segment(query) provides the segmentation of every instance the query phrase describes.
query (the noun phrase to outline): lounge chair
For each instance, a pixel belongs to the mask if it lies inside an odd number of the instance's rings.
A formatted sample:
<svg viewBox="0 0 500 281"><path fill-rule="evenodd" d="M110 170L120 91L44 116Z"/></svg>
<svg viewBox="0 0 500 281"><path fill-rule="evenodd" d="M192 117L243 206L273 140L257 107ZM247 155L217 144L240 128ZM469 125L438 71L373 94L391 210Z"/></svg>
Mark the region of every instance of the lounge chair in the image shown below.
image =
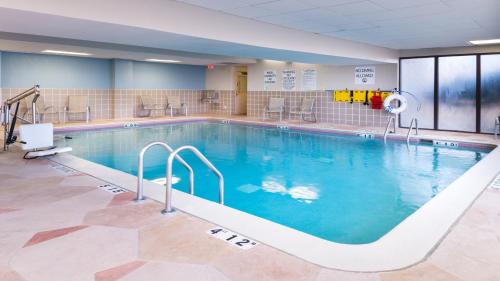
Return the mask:
<svg viewBox="0 0 500 281"><path fill-rule="evenodd" d="M179 111L183 109L184 109L184 113L187 117L187 107L183 102L182 104L181 100L179 96L172 96L167 98L167 109L170 109L170 114L172 118L173 116L173 111L175 110Z"/></svg>
<svg viewBox="0 0 500 281"><path fill-rule="evenodd" d="M48 106L46 105L43 97L41 96L40 95L36 101L36 120L41 123L44 122L45 116L48 115L57 115L57 121L60 122L60 118L58 110L52 106ZM25 115L31 115L32 117L32 104L34 96L35 95L31 95L24 99L26 110Z"/></svg>
<svg viewBox="0 0 500 281"><path fill-rule="evenodd" d="M299 115L300 118L299 121L302 120L311 122L315 122L317 121L315 113L313 110L315 102L315 98L303 98L299 107L294 108L290 109L289 114L289 119L291 119L292 115ZM305 116L309 116L309 120L305 119Z"/></svg>
<svg viewBox="0 0 500 281"><path fill-rule="evenodd" d="M165 106L162 104L156 104L150 96L140 96L141 110L146 112L146 114L140 114L140 116L151 116L153 112L157 112L159 111L162 115L164 114Z"/></svg>
<svg viewBox="0 0 500 281"><path fill-rule="evenodd" d="M85 119L87 123L89 122L90 118L90 107L88 104L88 97L86 96L68 96L68 101L67 105L64 109L63 121L66 122L66 116L70 114L85 114L86 118Z"/></svg>
<svg viewBox="0 0 500 281"><path fill-rule="evenodd" d="M285 99L283 98L276 98L270 97L268 103L268 104L264 109L263 115L263 119L266 119L267 116L273 113L278 113L279 115L279 119L280 123L282 121L282 117L284 110L284 105Z"/></svg>

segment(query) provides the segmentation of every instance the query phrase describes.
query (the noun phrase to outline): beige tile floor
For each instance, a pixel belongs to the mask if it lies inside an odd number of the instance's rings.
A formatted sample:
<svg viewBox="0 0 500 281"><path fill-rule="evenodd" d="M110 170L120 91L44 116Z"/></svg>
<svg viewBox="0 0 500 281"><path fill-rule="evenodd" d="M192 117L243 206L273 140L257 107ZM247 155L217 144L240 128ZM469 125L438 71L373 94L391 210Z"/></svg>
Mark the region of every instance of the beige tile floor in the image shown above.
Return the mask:
<svg viewBox="0 0 500 281"><path fill-rule="evenodd" d="M415 266L398 271L374 273L355 273L322 268L264 245L260 245L245 251L236 248L205 233L213 224L181 212L166 216L160 215L161 205L151 201L141 204L133 203L133 193L111 194L96 187L104 182L79 172L61 172L48 159L22 160L22 153L14 147L10 152L0 152L0 280L55 280L71 281L76 280L225 280L304 280L319 281L342 280L500 280L500 191L487 188L428 258ZM458 137L472 140L491 141L491 136L453 133ZM337 129L353 129L346 126L333 126Z"/></svg>

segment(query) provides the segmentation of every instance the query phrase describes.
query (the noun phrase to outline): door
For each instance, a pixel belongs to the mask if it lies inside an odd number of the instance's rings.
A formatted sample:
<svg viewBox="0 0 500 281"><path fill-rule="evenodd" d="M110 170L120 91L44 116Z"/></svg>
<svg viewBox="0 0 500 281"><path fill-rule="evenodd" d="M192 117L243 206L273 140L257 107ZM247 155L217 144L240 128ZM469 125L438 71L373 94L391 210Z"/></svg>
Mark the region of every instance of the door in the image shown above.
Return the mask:
<svg viewBox="0 0 500 281"><path fill-rule="evenodd" d="M240 72L237 76L236 95L235 106L236 108L235 113L241 115L246 115L247 111L247 75Z"/></svg>

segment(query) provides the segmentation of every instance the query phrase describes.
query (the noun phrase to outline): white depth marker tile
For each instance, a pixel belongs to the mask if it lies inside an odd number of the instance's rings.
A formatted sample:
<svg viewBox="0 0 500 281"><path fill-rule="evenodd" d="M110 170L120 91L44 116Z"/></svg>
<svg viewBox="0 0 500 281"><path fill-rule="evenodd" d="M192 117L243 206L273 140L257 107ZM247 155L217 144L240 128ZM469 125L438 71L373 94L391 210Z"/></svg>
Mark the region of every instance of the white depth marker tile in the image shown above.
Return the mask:
<svg viewBox="0 0 500 281"><path fill-rule="evenodd" d="M258 245L258 243L238 234L220 227L214 227L216 228L209 229L206 233L214 237L224 241L230 244L243 250L247 250L252 248L257 245Z"/></svg>

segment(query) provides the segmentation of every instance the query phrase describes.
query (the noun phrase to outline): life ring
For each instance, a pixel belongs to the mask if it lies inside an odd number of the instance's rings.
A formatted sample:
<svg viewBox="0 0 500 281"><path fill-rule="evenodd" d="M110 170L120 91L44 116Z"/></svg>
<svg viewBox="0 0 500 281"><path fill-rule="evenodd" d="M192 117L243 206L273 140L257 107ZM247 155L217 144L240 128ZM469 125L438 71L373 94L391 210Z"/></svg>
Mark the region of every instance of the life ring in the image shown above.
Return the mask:
<svg viewBox="0 0 500 281"><path fill-rule="evenodd" d="M406 98L404 96L397 94L393 94L391 95L390 95L384 100L383 105L385 110L390 113L397 114L404 112L407 108L408 103ZM393 101L395 100L399 101L400 105L399 107L395 107L391 105L392 100Z"/></svg>

